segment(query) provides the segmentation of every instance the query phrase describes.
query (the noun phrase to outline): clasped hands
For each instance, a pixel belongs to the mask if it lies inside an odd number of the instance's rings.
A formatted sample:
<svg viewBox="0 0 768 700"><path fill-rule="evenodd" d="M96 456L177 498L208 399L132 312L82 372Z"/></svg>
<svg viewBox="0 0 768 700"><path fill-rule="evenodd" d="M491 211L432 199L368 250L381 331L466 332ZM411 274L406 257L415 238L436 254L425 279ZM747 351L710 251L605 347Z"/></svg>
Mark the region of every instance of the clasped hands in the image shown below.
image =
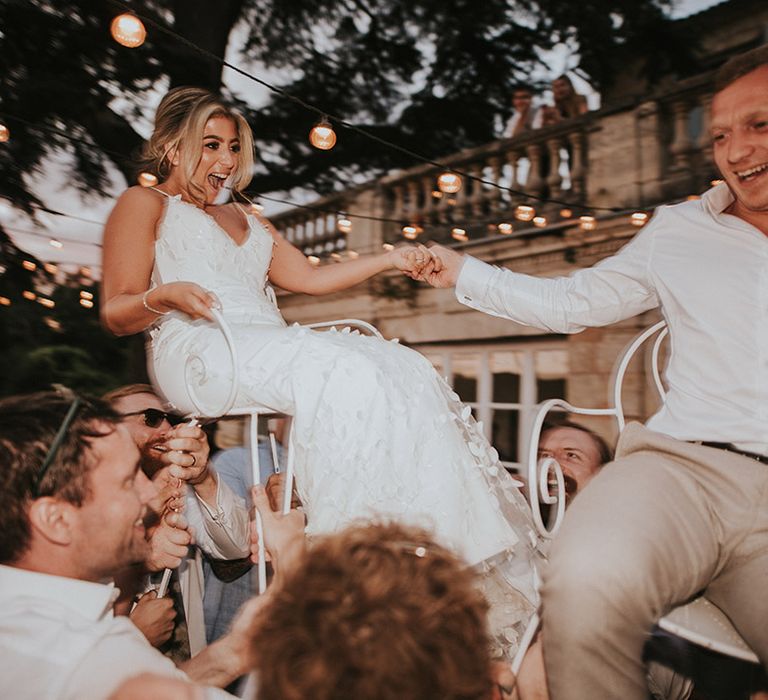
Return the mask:
<svg viewBox="0 0 768 700"><path fill-rule="evenodd" d="M395 266L407 276L415 280L426 282L436 288L454 287L464 261L464 255L454 250L438 245L433 245L428 248L423 245L396 248L392 253L396 255Z"/></svg>
<svg viewBox="0 0 768 700"><path fill-rule="evenodd" d="M161 443L151 446L152 453L160 451L160 457L155 462L160 468L151 476L156 489L156 495L147 506L155 517L154 527L148 529L150 552L146 562L147 568L152 571L178 567L194 540L187 521L182 513L184 506L185 482L193 487L205 501L214 501L217 487L216 480L208 466L209 449L207 439L200 427L189 425L180 425L164 435Z"/></svg>

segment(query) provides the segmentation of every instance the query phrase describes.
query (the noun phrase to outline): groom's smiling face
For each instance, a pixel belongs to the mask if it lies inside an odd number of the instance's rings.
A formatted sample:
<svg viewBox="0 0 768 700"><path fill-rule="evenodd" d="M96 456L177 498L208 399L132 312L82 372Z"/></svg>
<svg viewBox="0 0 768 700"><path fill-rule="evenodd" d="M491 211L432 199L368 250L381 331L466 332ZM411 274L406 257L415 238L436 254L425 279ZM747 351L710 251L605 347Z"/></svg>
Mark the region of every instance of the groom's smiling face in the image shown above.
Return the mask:
<svg viewBox="0 0 768 700"><path fill-rule="evenodd" d="M712 104L711 127L714 161L736 200L733 213L737 215L748 213L768 216L768 65L763 65L733 82L715 95Z"/></svg>

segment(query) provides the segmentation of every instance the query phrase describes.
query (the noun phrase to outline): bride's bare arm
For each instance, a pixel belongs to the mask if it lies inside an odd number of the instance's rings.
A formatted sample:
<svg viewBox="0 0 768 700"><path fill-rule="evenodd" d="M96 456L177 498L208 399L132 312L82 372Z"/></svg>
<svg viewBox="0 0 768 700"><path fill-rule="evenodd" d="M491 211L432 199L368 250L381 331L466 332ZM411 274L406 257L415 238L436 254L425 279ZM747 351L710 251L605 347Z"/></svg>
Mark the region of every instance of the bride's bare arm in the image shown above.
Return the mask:
<svg viewBox="0 0 768 700"><path fill-rule="evenodd" d="M146 309L144 294L149 290L154 257L155 232L163 211L162 196L140 187L133 187L122 194L106 222L103 245L102 270L101 317L104 326L117 335L128 335L142 331L158 318L158 313ZM146 295L146 304L161 313L177 309L195 318L210 317L210 309L216 298L194 283L175 282L158 286Z"/></svg>
<svg viewBox="0 0 768 700"><path fill-rule="evenodd" d="M381 254L365 256L338 264L319 267L311 265L303 253L282 237L267 219L259 217L260 221L266 226L271 233L275 242L272 262L269 273L270 281L279 287L288 291L316 295L328 294L349 288L389 269L397 269L415 278L419 276L425 266L430 265L431 255L425 247L402 246Z"/></svg>

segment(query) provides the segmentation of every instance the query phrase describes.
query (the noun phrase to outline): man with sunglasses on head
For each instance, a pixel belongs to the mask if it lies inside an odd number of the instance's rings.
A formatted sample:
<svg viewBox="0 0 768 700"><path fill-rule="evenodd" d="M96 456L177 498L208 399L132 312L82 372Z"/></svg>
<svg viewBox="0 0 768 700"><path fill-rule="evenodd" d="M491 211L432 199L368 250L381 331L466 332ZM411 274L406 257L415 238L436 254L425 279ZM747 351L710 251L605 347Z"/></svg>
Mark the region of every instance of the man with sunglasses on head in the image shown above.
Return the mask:
<svg viewBox="0 0 768 700"><path fill-rule="evenodd" d="M150 645L129 619L113 615L113 603L119 592L111 581L115 571L143 564L148 550L145 534L145 510L157 490L139 468L139 453L120 416L104 402L46 392L0 400L0 587L0 676L8 693L17 699L97 700L108 697L124 680L146 672L214 686L224 686L249 668L248 632L261 600L250 601L228 636L211 645L179 668ZM200 691L208 698L233 697L215 687Z"/></svg>
<svg viewBox="0 0 768 700"><path fill-rule="evenodd" d="M132 384L113 390L104 397L124 419L124 424L140 452L142 470L157 485L163 496L151 505L160 520L149 536L150 552L146 565L149 571L159 571L166 567L175 569L183 610L179 609L174 639L161 648L177 661L198 653L206 644L203 604L203 589L202 551L213 559L238 560L249 556L250 547L248 511L244 499L238 498L209 465L209 448L206 435L200 427L187 424L165 411L161 401L149 384ZM180 625L180 621L186 621L186 635Z"/></svg>

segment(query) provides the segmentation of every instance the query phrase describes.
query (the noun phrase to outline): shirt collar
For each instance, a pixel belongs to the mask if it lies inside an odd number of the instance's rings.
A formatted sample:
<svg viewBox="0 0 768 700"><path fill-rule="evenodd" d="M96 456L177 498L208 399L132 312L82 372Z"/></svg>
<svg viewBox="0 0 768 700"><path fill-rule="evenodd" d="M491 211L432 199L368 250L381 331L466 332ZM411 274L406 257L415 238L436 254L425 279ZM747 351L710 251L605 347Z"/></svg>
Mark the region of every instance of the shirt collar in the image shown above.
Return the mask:
<svg viewBox="0 0 768 700"><path fill-rule="evenodd" d="M98 620L107 615L111 616L114 603L120 592L113 583L103 584L35 572L0 564L0 609L6 608L12 601L27 598L45 599L69 608L89 620Z"/></svg>
<svg viewBox="0 0 768 700"><path fill-rule="evenodd" d="M734 201L734 197L729 187L724 181L707 190L702 196L702 204L705 209L711 216L716 217L722 214Z"/></svg>

